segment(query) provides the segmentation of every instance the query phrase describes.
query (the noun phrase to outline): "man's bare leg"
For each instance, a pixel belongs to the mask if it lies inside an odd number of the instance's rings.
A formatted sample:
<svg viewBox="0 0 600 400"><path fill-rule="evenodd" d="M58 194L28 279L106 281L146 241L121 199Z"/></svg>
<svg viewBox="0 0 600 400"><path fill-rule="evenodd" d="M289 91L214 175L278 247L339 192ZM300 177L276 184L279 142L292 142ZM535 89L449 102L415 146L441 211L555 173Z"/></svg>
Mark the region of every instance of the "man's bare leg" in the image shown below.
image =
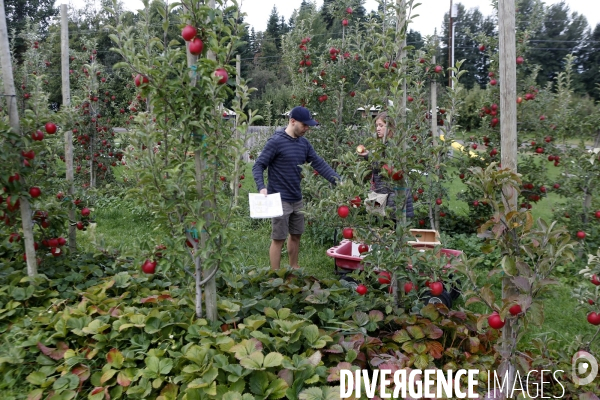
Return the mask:
<svg viewBox="0 0 600 400"><path fill-rule="evenodd" d="M287 247L288 251L289 263L292 268L299 268L298 261L301 235L295 234L290 234L288 240Z"/></svg>
<svg viewBox="0 0 600 400"><path fill-rule="evenodd" d="M271 269L276 270L280 268L281 253L285 240L277 240L273 239L271 243L269 253Z"/></svg>

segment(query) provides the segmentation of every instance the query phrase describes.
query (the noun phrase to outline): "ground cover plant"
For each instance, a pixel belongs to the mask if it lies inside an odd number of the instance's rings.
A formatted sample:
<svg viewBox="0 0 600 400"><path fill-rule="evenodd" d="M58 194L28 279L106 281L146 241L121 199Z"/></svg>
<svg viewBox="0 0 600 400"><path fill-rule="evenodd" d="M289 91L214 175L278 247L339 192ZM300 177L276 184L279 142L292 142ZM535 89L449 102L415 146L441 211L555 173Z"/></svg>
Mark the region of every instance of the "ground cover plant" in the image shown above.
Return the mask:
<svg viewBox="0 0 600 400"><path fill-rule="evenodd" d="M288 105L302 104L315 111L321 124L309 136L316 149L335 166L344 181L332 188L307 165L302 166L307 228L300 255L301 270L267 268L270 223L247 218L247 192L255 192L250 163L241 162L247 130L263 118L248 106L254 88L237 74L232 62L244 46L245 28L236 3L185 1L180 5L155 2L133 19L116 2L104 8L106 39L111 41L112 65L103 65L95 41L79 41L69 60L72 64L73 102L55 111L48 108L49 57L57 35L45 40L31 27L19 37L28 45L21 61L2 58L4 69L15 69L20 129L16 129L11 96L0 99L0 172L2 217L0 251L0 388L5 398L52 399L338 399L341 369L479 369L480 395L487 392L488 371L524 376L541 369L565 371L545 386L545 394L574 399L597 399L600 391L596 382L582 383L570 374L575 353L584 350L598 355L600 287L600 207L597 180L600 150L598 123L597 105L574 101L572 57L564 59L565 68L547 88L536 86L536 67L518 73L519 152L516 172L502 167L497 36L476 36L487 58L487 88L470 97L461 82L467 71L462 60L447 69L436 62L437 38L425 38L419 49L407 45L407 21L418 6L412 1L386 5L380 14L362 18L355 14L358 3L332 1L327 10L340 24L341 36L323 41L311 39L318 12L310 7L281 41L282 67L291 77ZM384 218L368 212L365 203L374 164L400 200L412 195L416 218L405 218L399 206ZM325 251L343 238L358 242L364 268L340 279ZM424 252L407 244L413 227L439 229L444 247L463 251L459 257L438 256L439 247ZM372 115L357 113L362 105L387 112L397 134L383 141L374 139ZM465 134L457 122L469 101L480 127ZM526 63L529 32L518 32L519 67ZM457 292L460 297L452 304L429 304L430 297ZM74 154L64 147L65 132L73 133ZM63 179L72 155L76 178ZM117 96L107 89L118 81L127 82ZM357 155L361 146L369 150L369 161ZM116 121L128 130L112 130ZM538 385L545 376L533 373ZM463 150L452 143L460 137Z"/></svg>

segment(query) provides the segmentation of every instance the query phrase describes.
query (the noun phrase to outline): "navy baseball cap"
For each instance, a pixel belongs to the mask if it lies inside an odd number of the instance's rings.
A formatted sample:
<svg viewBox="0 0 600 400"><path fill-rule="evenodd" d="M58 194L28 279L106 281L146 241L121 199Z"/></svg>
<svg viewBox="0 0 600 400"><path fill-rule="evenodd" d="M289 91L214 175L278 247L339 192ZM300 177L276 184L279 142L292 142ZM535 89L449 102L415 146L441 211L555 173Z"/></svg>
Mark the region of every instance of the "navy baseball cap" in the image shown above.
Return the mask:
<svg viewBox="0 0 600 400"><path fill-rule="evenodd" d="M292 118L309 126L315 126L319 123L312 118L310 111L306 108L299 106L292 108L289 114L289 117Z"/></svg>

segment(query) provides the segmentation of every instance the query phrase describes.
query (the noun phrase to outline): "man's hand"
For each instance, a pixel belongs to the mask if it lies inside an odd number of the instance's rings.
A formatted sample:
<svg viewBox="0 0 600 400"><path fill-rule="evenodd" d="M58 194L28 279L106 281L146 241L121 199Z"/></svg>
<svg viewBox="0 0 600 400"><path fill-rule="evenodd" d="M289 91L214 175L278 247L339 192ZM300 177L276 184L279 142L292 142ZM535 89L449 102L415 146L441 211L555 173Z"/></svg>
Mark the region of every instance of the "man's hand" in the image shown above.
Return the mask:
<svg viewBox="0 0 600 400"><path fill-rule="evenodd" d="M268 193L266 188L262 188L264 189L261 189L259 193L264 195L266 197Z"/></svg>

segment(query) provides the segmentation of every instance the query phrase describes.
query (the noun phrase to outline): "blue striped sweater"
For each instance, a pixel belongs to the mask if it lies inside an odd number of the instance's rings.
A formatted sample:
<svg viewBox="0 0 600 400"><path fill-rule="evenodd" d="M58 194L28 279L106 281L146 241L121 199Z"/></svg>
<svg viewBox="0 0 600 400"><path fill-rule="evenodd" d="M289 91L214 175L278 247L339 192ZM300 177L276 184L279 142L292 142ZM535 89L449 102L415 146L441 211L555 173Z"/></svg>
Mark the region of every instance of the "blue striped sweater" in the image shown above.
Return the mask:
<svg viewBox="0 0 600 400"><path fill-rule="evenodd" d="M284 129L278 128L273 135L267 141L252 169L253 176L259 191L265 188L263 172L268 169L268 184L267 189L269 194L280 193L282 201L289 202L296 202L302 200L301 185L301 165L308 162L322 176L333 184L341 178L316 152L308 140L304 137L294 138L287 134Z"/></svg>

